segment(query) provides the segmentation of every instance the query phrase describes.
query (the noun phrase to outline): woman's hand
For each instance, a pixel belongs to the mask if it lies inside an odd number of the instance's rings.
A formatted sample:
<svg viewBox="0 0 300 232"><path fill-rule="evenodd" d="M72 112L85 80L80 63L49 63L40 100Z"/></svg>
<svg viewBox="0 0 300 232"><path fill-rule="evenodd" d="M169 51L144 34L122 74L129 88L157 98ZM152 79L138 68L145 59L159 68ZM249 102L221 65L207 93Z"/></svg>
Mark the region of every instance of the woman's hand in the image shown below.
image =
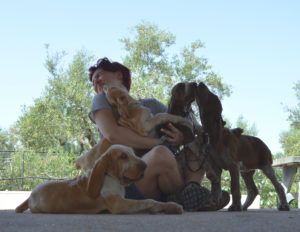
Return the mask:
<svg viewBox="0 0 300 232"><path fill-rule="evenodd" d="M176 128L170 123L168 125L169 130L161 128L163 129L160 130L168 136L167 141L171 142L173 147L174 145L175 147L181 145L183 141L183 134Z"/></svg>

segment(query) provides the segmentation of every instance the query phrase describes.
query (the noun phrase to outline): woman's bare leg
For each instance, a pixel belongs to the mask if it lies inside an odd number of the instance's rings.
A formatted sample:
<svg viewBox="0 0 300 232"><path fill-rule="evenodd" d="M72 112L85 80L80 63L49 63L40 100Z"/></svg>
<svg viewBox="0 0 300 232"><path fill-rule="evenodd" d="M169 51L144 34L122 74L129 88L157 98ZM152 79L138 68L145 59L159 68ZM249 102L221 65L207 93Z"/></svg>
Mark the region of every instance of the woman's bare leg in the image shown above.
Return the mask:
<svg viewBox="0 0 300 232"><path fill-rule="evenodd" d="M152 150L145 154L142 158L147 164L147 168L145 172L144 178L134 184L143 195L146 198L158 199L161 193L170 194L175 192L183 186L183 180L180 173L176 160L173 154L169 149L164 146L155 146Z"/></svg>

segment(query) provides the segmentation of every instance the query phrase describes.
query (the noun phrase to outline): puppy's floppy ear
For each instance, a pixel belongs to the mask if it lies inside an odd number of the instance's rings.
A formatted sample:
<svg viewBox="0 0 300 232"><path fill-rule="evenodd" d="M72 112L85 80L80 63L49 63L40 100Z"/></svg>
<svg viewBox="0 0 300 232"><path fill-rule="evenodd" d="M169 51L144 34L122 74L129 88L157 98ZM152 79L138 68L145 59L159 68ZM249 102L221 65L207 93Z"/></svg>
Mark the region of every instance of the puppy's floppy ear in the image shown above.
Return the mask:
<svg viewBox="0 0 300 232"><path fill-rule="evenodd" d="M87 188L87 194L92 198L96 199L99 195L104 183L105 173L106 175L106 170L108 169L109 159L108 153L105 154L97 160L92 170L92 172L89 178Z"/></svg>
<svg viewBox="0 0 300 232"><path fill-rule="evenodd" d="M209 93L209 91L206 85L202 82L200 82L197 87L196 95L200 97L202 101L206 101L208 97Z"/></svg>
<svg viewBox="0 0 300 232"><path fill-rule="evenodd" d="M192 103L195 101L197 93L197 83L195 82L190 82L189 84L189 88L188 90L190 98L189 100L190 100L188 108L190 108Z"/></svg>
<svg viewBox="0 0 300 232"><path fill-rule="evenodd" d="M130 107L129 105L129 101L127 96L123 95L122 95L118 97L117 100L118 108L122 109L121 110L121 112L118 112L122 115L123 114L127 117L129 117L129 114L128 107Z"/></svg>
<svg viewBox="0 0 300 232"><path fill-rule="evenodd" d="M190 82L190 86L194 92L197 88L197 83L195 82Z"/></svg>

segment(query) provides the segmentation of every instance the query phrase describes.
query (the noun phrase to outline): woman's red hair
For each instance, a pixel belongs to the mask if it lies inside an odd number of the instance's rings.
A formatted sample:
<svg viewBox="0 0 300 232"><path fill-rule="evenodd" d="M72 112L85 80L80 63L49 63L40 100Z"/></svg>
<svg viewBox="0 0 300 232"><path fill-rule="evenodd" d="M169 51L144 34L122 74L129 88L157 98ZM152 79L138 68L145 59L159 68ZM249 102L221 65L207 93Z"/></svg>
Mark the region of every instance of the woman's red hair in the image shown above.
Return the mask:
<svg viewBox="0 0 300 232"><path fill-rule="evenodd" d="M92 77L94 73L97 69L101 69L105 71L114 72L121 72L122 74L123 84L127 89L129 92L131 85L131 73L130 69L123 65L117 62L112 62L107 58L105 57L98 60L96 65L90 67L88 71L89 71L89 79L92 83Z"/></svg>

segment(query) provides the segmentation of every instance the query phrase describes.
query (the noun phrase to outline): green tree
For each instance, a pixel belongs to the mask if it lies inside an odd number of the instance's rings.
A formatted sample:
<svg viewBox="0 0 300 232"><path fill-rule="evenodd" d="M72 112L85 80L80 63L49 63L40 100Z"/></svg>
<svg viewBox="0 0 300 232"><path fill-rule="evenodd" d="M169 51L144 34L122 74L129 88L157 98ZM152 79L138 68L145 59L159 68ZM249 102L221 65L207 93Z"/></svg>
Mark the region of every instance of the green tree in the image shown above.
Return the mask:
<svg viewBox="0 0 300 232"><path fill-rule="evenodd" d="M5 162L0 162L1 172L1 178L6 179L1 181L0 182L0 190L12 190L16 191L23 190L29 191L33 189L37 184L46 180L51 180L60 179L71 178L79 174L79 171L75 169L73 164L75 155L69 152L65 153L61 152L60 153L50 151L43 153L31 151L21 151L8 153L7 159L4 159ZM21 179L20 177L25 177L25 179Z"/></svg>
<svg viewBox="0 0 300 232"><path fill-rule="evenodd" d="M208 64L207 59L199 56L199 50L204 47L203 43L198 40L183 48L180 54L175 54L171 55L169 51L171 46L175 44L175 36L167 31L159 29L157 26L148 22L143 22L134 28L131 38L123 38L121 40L127 53L123 62L131 69L133 76L132 92L133 96L139 98L154 97L166 104L169 98L171 89L177 81L194 81L198 82L203 81L221 98L225 95L230 96L230 87L222 82L222 78L212 71L212 67Z"/></svg>
<svg viewBox="0 0 300 232"><path fill-rule="evenodd" d="M0 150L14 150L16 146L17 141L16 140L15 136L10 132L10 130L8 131L2 128L0 128Z"/></svg>
<svg viewBox="0 0 300 232"><path fill-rule="evenodd" d="M255 124L249 125L246 119L241 115L240 115L237 120L236 125L238 127L243 129L243 134L247 135L256 136L257 136L258 132Z"/></svg>
<svg viewBox="0 0 300 232"><path fill-rule="evenodd" d="M295 86L294 88L298 102L296 107L294 108L289 108L286 110L290 113L288 119L290 123L290 128L289 130L282 133L280 137L280 141L284 151L284 156L295 156L300 155L300 81L298 81Z"/></svg>
<svg viewBox="0 0 300 232"><path fill-rule="evenodd" d="M66 151L71 151L82 152L85 148L89 148L96 143L96 130L88 118L87 113L91 104L93 90L91 85L88 81L88 77L87 70L93 57L88 55L85 51L81 51L76 54L70 64L67 68L62 67L62 60L66 53L63 52L50 56L48 52L48 46L46 46L47 50L46 67L50 74L47 85L42 96L34 100L33 106L24 106L23 114L18 120L16 124L16 131L22 144L26 148L30 148L35 150L62 149Z"/></svg>

